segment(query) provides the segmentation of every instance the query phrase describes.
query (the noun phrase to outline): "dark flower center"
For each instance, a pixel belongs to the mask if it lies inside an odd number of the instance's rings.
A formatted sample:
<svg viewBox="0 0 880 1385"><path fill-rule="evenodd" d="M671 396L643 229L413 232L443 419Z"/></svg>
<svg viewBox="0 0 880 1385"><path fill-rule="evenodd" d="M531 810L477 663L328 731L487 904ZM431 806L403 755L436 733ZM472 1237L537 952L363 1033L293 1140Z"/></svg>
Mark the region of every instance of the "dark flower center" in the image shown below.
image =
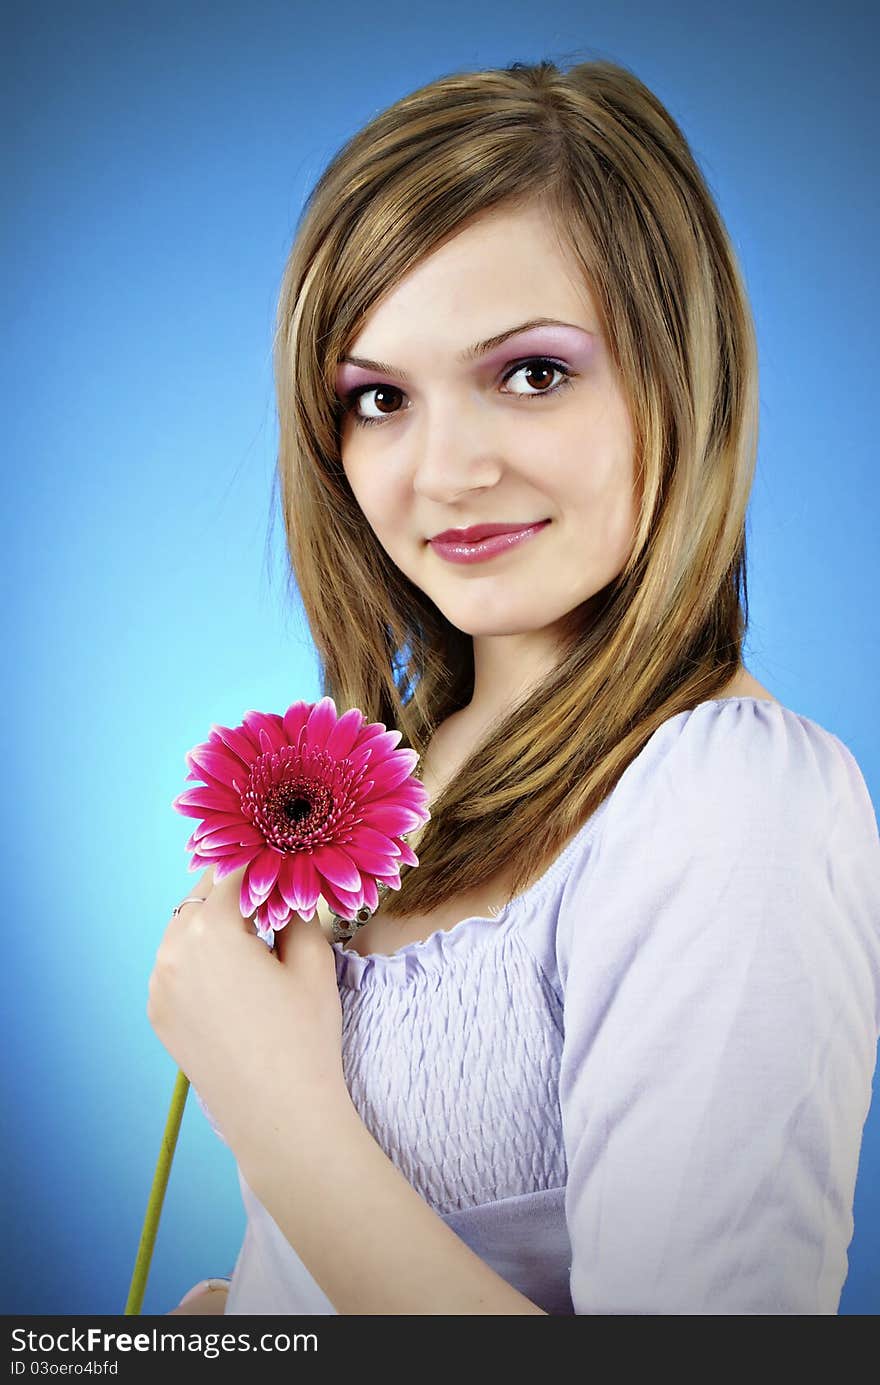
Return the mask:
<svg viewBox="0 0 880 1385"><path fill-rule="evenodd" d="M348 758L338 760L321 750L311 749L308 754L292 745L263 754L252 766L247 783L241 791L241 810L245 818L261 831L267 844L284 853L309 850L328 842L348 840L344 829L340 837L340 821L344 827L351 810L353 789L363 774L363 766L355 773Z"/></svg>
<svg viewBox="0 0 880 1385"><path fill-rule="evenodd" d="M334 810L334 798L329 786L316 777L299 773L287 780L263 786L261 792L254 794L252 819L261 829L268 842L284 852L299 849L317 834L320 841L321 828L326 828Z"/></svg>
<svg viewBox="0 0 880 1385"><path fill-rule="evenodd" d="M282 810L291 821L299 823L306 819L312 810L312 804L307 798L298 796L290 801L282 804Z"/></svg>

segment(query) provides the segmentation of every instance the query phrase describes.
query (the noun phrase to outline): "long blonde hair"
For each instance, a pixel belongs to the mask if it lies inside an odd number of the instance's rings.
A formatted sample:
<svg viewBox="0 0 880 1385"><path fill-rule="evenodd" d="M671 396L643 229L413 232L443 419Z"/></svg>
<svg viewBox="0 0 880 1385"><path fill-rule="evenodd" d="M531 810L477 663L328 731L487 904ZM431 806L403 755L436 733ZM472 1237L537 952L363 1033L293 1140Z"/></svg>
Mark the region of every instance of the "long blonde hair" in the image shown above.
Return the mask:
<svg viewBox="0 0 880 1385"><path fill-rule="evenodd" d="M757 452L758 376L754 326L737 258L711 194L679 127L655 95L629 69L601 59L562 70L547 61L443 76L399 100L368 123L333 158L306 201L283 277L278 304L275 363L280 432L278 471L291 572L319 658L323 694L403 733L400 743L423 753L437 725L470 702L474 683L473 645L388 558L354 499L340 460L341 406L335 391L336 368L373 304L446 239L488 210L513 209L539 200L577 255L633 418L639 510L632 550L619 576L565 619L563 652L548 684L534 690L492 726L436 800L418 842L419 868L403 867L400 890L387 892L381 907L386 916L430 912L457 894L513 867L512 899L539 876L606 797L661 722L718 694L738 670L748 618L745 523Z"/></svg>

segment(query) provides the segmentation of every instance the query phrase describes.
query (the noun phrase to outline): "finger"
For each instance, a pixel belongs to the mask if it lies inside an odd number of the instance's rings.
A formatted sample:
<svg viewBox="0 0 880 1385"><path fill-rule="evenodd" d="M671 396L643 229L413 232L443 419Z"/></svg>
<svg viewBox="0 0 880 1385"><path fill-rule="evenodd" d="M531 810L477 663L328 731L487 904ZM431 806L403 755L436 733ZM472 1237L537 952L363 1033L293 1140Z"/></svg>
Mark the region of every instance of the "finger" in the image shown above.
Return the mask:
<svg viewBox="0 0 880 1385"><path fill-rule="evenodd" d="M214 887L214 872L215 868L212 863L203 873L199 878L192 890L193 895L201 895L205 896L209 895Z"/></svg>
<svg viewBox="0 0 880 1385"><path fill-rule="evenodd" d="M181 904L183 898L191 900L199 899L206 901L210 896L214 888L213 878L214 874L214 866L212 865L206 869L195 883L188 889L186 895L177 903ZM181 909L181 915L172 915L172 923L177 922L185 910Z"/></svg>
<svg viewBox="0 0 880 1385"><path fill-rule="evenodd" d="M297 912L293 912L288 923L274 933L274 944L273 951L282 963L301 948L320 944L326 947L327 940L316 911L311 921L307 921Z"/></svg>
<svg viewBox="0 0 880 1385"><path fill-rule="evenodd" d="M181 1306L204 1293L208 1292L209 1286L207 1279L203 1279L186 1292L179 1301L177 1307Z"/></svg>
<svg viewBox="0 0 880 1385"><path fill-rule="evenodd" d="M224 913L239 920L243 931L251 934L255 931L254 918L255 910L246 915L242 913L241 890L247 866L239 867L225 875L213 887L213 894L222 906Z"/></svg>

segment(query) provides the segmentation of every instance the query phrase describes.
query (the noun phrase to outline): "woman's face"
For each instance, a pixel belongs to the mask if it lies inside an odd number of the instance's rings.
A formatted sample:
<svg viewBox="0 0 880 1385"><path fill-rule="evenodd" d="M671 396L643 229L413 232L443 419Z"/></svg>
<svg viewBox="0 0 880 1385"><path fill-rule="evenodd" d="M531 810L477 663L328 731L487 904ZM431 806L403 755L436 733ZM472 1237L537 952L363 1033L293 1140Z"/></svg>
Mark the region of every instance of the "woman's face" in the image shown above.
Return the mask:
<svg viewBox="0 0 880 1385"><path fill-rule="evenodd" d="M377 539L393 561L457 628L476 637L551 631L556 622L600 591L621 571L630 550L636 521L631 420L599 327L598 315L569 250L558 243L551 221L539 206L527 210L488 213L430 255L390 292L367 317L337 371L337 395L347 407L341 422L341 461L354 495ZM445 559L428 540L442 531L486 523L529 524L549 520L532 538L476 563L460 564ZM470 357L469 347L504 334L506 338ZM518 330L538 317L559 323Z"/></svg>

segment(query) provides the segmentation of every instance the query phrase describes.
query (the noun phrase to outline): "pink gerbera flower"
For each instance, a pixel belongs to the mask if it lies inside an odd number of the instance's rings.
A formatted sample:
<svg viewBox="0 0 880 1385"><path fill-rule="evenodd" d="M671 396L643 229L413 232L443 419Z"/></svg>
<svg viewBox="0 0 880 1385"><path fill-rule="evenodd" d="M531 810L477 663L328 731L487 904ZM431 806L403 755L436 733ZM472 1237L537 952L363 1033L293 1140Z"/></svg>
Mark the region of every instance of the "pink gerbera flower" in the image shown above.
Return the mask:
<svg viewBox="0 0 880 1385"><path fill-rule="evenodd" d="M193 853L190 872L213 864L215 881L244 865L239 904L244 918L253 915L261 935L286 926L295 910L310 921L321 896L334 912L350 922L362 906L375 911L379 901L378 882L399 890L401 865L418 865L418 858L403 839L403 834L429 820L426 789L412 774L419 757L414 749L396 749L402 733L367 721L356 707L339 716L332 698L324 697L316 703L294 702L283 715L248 711L236 729L213 725L208 740L187 753L188 778L206 782L178 796L171 805L182 814L203 819L185 846Z"/></svg>

